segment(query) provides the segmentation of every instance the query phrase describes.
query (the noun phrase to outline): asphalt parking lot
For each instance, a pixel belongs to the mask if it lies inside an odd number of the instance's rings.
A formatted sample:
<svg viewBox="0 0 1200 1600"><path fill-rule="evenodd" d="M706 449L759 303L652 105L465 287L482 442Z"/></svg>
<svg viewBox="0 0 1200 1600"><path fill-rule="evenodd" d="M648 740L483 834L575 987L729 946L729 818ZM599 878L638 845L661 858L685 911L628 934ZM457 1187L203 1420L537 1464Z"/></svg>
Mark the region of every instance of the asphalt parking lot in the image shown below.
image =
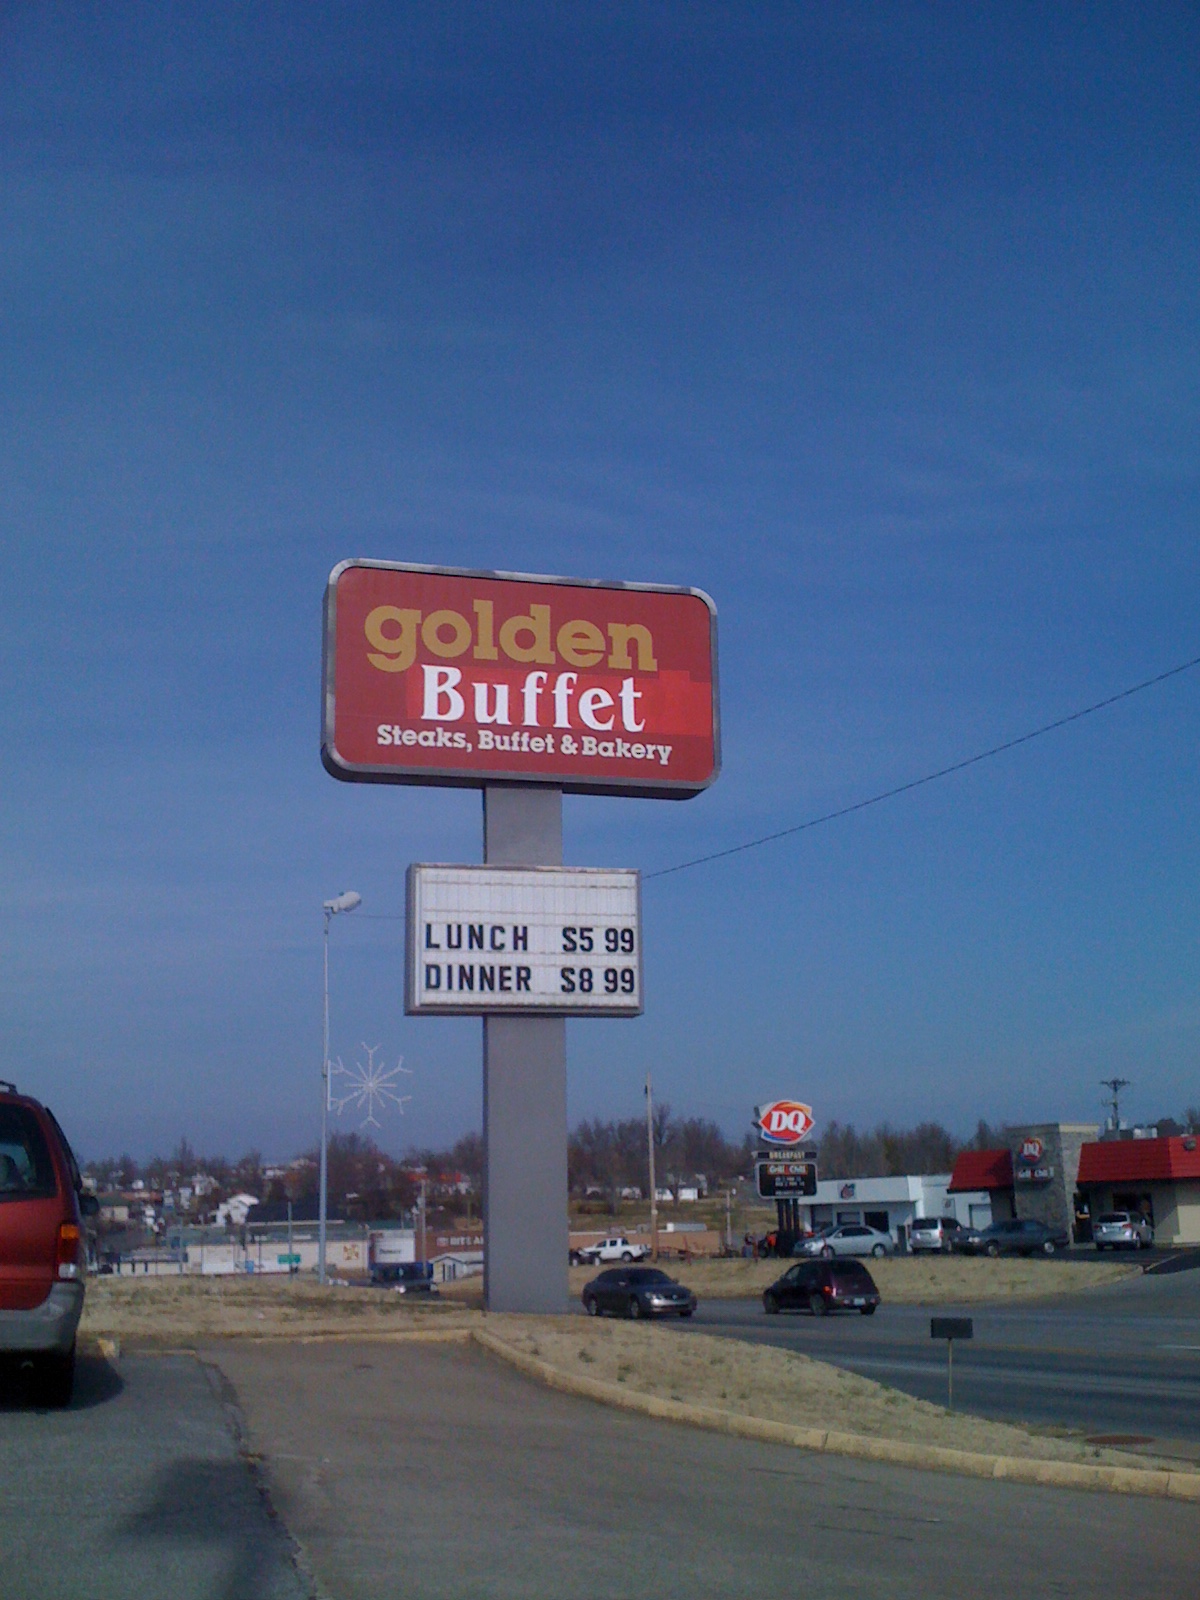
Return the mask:
<svg viewBox="0 0 1200 1600"><path fill-rule="evenodd" d="M240 1447L237 1416L218 1372L187 1355L134 1356L113 1365L95 1356L80 1358L74 1403L62 1412L32 1410L10 1372L0 1373L0 1593L4 1600L306 1600L312 1591L294 1567L293 1551Z"/></svg>
<svg viewBox="0 0 1200 1600"><path fill-rule="evenodd" d="M997 1420L1024 1422L1148 1440L1145 1449L1200 1462L1200 1271L1130 1279L1068 1299L968 1308L883 1305L873 1318L851 1315L817 1318L801 1314L766 1317L760 1300L702 1302L690 1328L802 1351L943 1405L946 1399L946 1349L930 1339L930 1318L943 1310L973 1317L974 1340L955 1346L955 1407Z"/></svg>
<svg viewBox="0 0 1200 1600"><path fill-rule="evenodd" d="M980 1592L1112 1600L1195 1600L1200 1507L1168 1501L1035 1488L890 1467L732 1439L627 1414L548 1391L472 1346L228 1341L193 1354L128 1354L115 1363L85 1359L75 1403L66 1413L37 1412L0 1384L0 1593L4 1600L124 1600L145 1595L187 1600L370 1600L496 1597L755 1597L772 1588L825 1600L957 1600ZM1174 1292L1151 1286L1004 1313L976 1311L977 1324L995 1322L1033 1367L1046 1361L1049 1336L1076 1342L1103 1338L1109 1355L1194 1335L1200 1281ZM772 1335L832 1342L873 1334L877 1319L770 1319ZM918 1338L929 1311L909 1309L893 1336ZM732 1333L746 1307L726 1302Z"/></svg>
<svg viewBox="0 0 1200 1600"><path fill-rule="evenodd" d="M470 1347L307 1344L282 1354L268 1345L230 1344L214 1354L238 1394L253 1446L263 1454L280 1514L307 1550L327 1590L341 1600L404 1596L460 1600L470 1597L756 1597L772 1591L836 1600L852 1595L881 1600L957 1600L982 1592L1145 1600L1145 1595L1194 1598L1200 1510L1173 1502L1035 1489L885 1467L741 1441L646 1419L550 1392Z"/></svg>
<svg viewBox="0 0 1200 1600"><path fill-rule="evenodd" d="M1200 1513L1179 1503L1048 1490L921 1473L758 1445L636 1417L546 1391L474 1349L447 1346L230 1343L198 1357L136 1356L121 1361L117 1378L102 1378L64 1415L5 1409L0 1496L0 1566L5 1600L96 1600L163 1595L175 1600L292 1600L320 1593L332 1600L466 1600L470 1597L756 1597L769 1587L826 1600L953 1600L982 1591L1105 1600L1193 1600ZM304 1548L302 1571L292 1563L292 1535Z"/></svg>

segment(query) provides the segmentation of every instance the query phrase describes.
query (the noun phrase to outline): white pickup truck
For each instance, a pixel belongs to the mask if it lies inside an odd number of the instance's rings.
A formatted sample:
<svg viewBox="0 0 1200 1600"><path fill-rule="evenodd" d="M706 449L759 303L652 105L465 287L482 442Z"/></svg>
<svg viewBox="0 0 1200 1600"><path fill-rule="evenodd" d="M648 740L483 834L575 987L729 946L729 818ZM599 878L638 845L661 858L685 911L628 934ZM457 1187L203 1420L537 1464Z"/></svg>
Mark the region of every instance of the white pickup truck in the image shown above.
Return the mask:
<svg viewBox="0 0 1200 1600"><path fill-rule="evenodd" d="M625 1236L614 1236L582 1248L577 1253L581 1262L588 1264L641 1261L647 1259L651 1253L649 1245L632 1243Z"/></svg>

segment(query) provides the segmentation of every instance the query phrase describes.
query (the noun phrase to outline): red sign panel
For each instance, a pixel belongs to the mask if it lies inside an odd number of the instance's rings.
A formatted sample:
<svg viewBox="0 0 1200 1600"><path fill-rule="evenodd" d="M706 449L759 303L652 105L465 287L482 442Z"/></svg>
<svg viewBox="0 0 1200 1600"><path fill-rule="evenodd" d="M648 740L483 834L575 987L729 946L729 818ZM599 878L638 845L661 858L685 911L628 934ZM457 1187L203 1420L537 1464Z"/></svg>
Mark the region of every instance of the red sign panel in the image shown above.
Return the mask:
<svg viewBox="0 0 1200 1600"><path fill-rule="evenodd" d="M776 1145L792 1146L802 1143L810 1133L814 1126L811 1108L803 1103L789 1100L779 1100L756 1108L755 1124L766 1142Z"/></svg>
<svg viewBox="0 0 1200 1600"><path fill-rule="evenodd" d="M700 590L584 582L353 560L333 569L326 594L322 758L330 773L344 780L479 786L491 782L543 783L567 790L687 798L707 787L719 773L714 606Z"/></svg>

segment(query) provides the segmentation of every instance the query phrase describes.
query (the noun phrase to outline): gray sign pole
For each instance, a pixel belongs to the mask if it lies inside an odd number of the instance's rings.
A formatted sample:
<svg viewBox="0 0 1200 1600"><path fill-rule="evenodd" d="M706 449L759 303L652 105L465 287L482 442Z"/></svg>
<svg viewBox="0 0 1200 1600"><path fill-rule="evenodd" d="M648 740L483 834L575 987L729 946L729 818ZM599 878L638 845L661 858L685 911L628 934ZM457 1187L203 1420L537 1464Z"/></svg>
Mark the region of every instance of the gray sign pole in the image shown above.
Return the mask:
<svg viewBox="0 0 1200 1600"><path fill-rule="evenodd" d="M566 1060L565 1017L484 1016L483 1023L484 1253L484 1300L487 1311L564 1313L568 1304L568 1219ZM483 791L485 864L561 866L562 862L562 790L530 786L486 786Z"/></svg>

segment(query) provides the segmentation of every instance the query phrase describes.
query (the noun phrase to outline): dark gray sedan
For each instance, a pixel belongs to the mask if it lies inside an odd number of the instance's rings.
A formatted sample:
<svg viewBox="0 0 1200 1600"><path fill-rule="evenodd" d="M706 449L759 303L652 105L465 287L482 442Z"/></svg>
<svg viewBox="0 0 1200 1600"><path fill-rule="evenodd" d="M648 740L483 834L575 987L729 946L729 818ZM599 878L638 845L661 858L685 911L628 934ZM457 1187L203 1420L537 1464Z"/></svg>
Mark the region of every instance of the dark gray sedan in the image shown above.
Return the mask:
<svg viewBox="0 0 1200 1600"><path fill-rule="evenodd" d="M606 1313L634 1318L668 1315L690 1317L696 1308L697 1300L691 1290L673 1280L657 1268L632 1265L611 1268L602 1272L584 1287L581 1298L584 1308L590 1317Z"/></svg>
<svg viewBox="0 0 1200 1600"><path fill-rule="evenodd" d="M995 1256L1016 1254L1026 1256L1037 1254L1051 1255L1068 1247L1070 1240L1065 1230L1052 1229L1042 1222L1031 1219L1004 1219L977 1233L973 1232L958 1246L962 1253Z"/></svg>

